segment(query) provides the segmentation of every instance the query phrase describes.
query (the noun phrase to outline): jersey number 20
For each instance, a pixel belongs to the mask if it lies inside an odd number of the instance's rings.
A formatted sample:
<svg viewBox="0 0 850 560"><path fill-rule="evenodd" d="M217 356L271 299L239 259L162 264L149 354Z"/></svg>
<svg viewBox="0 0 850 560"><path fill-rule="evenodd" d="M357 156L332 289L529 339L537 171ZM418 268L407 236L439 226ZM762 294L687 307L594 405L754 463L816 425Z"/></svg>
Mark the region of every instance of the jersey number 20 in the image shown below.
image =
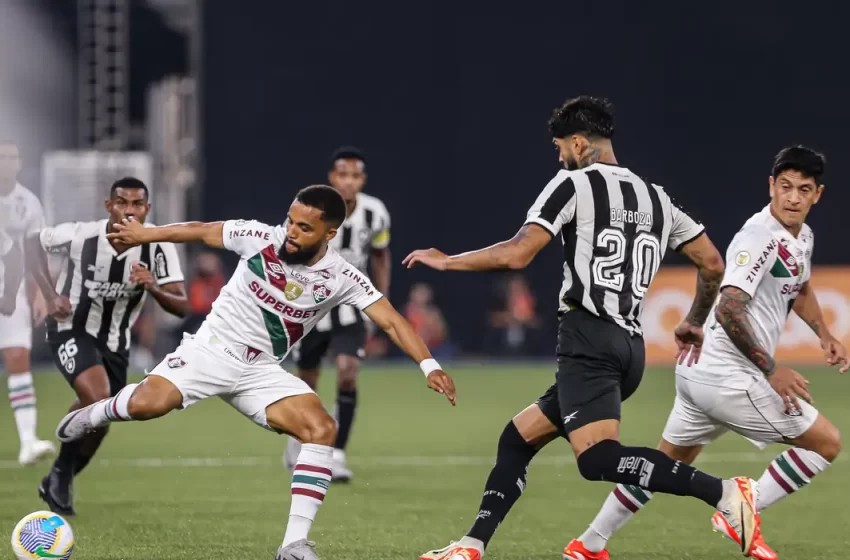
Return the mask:
<svg viewBox="0 0 850 560"><path fill-rule="evenodd" d="M596 239L596 246L607 250L608 254L594 257L592 267L593 281L598 286L618 292L622 292L625 280L624 264L627 258L631 258L632 269L631 286L633 292L636 297L641 298L645 296L651 282L660 265L661 255L661 249L659 241L655 236L647 232L639 232L634 239L632 246L632 254L626 256L627 240L621 229L607 228L599 232Z"/></svg>

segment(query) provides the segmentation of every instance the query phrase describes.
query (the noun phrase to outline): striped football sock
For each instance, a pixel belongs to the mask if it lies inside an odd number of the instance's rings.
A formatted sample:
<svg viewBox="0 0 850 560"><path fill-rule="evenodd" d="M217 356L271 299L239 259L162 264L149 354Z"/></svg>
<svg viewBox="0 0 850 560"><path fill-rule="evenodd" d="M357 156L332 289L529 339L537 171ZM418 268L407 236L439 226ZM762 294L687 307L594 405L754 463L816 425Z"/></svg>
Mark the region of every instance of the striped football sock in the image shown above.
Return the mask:
<svg viewBox="0 0 850 560"><path fill-rule="evenodd" d="M635 486L618 484L614 490L609 495L600 511L589 527L579 539L590 552L599 552L605 548L609 539L631 519L652 497L652 493Z"/></svg>
<svg viewBox="0 0 850 560"><path fill-rule="evenodd" d="M329 446L314 444L303 444L295 466L291 486L292 498L289 519L283 543L284 547L296 541L307 538L309 531L327 492L331 479L332 454L333 448Z"/></svg>
<svg viewBox="0 0 850 560"><path fill-rule="evenodd" d="M798 448L790 448L778 456L768 467L759 481L758 507L761 511L775 504L787 496L806 486L816 475L824 471L830 464L826 459L814 452Z"/></svg>
<svg viewBox="0 0 850 560"><path fill-rule="evenodd" d="M129 413L128 408L129 402L132 395L138 384L128 384L113 397L102 400L92 405L91 421L93 428L99 428L116 421L126 421L133 420Z"/></svg>
<svg viewBox="0 0 850 560"><path fill-rule="evenodd" d="M9 374L7 381L9 400L15 418L21 445L36 440L37 415L36 410L36 399L32 376L30 372L18 374Z"/></svg>

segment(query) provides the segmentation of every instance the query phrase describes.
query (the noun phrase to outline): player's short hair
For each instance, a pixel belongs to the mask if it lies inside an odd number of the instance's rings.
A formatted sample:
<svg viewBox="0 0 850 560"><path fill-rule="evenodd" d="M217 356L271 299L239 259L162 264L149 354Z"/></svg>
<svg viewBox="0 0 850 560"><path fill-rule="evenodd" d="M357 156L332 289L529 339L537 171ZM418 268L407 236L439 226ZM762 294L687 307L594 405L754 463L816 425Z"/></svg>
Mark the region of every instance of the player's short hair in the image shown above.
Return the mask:
<svg viewBox="0 0 850 560"><path fill-rule="evenodd" d="M346 205L344 200L337 190L329 186L323 185L311 185L300 190L297 194L295 199L303 205L322 210L322 219L327 222L334 228L338 228L344 221L347 213Z"/></svg>
<svg viewBox="0 0 850 560"><path fill-rule="evenodd" d="M351 146L343 146L334 151L330 160L330 169L333 170L336 162L341 159L352 159L361 161L365 169L366 163L366 159L362 151L355 147Z"/></svg>
<svg viewBox="0 0 850 560"><path fill-rule="evenodd" d="M775 180L783 171L792 170L800 172L804 176L812 178L819 183L822 176L825 170L826 160L824 155L812 149L802 145L796 145L783 148L776 155L773 162L772 175Z"/></svg>
<svg viewBox="0 0 850 560"><path fill-rule="evenodd" d="M583 95L569 99L560 107L554 110L548 124L553 138L566 138L575 134L580 134L589 138L612 138L614 131L613 105L606 99Z"/></svg>
<svg viewBox="0 0 850 560"><path fill-rule="evenodd" d="M140 189L144 191L146 200L149 198L149 190L144 182L134 177L126 177L119 179L113 183L110 189L110 198L114 197L117 189L121 188L128 189Z"/></svg>

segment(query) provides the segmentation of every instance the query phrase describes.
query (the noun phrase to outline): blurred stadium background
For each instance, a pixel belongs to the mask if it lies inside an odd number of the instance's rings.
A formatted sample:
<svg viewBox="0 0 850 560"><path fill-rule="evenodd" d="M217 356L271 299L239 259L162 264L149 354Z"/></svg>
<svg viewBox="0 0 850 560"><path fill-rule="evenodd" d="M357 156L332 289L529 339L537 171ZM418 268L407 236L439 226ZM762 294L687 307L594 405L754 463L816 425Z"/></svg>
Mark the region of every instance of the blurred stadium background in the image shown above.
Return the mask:
<svg viewBox="0 0 850 560"><path fill-rule="evenodd" d="M813 280L834 334L850 344L850 257L843 228L850 192L843 184L844 157L850 153L846 33L849 5L817 0L673 5L667 2L525 3L374 2L239 0L0 0L0 136L17 141L25 164L19 181L40 195L49 223L100 218L109 183L121 175L136 174L151 186L154 223L248 217L279 224L296 189L326 180L329 154L340 145L355 144L368 156L368 192L384 200L392 217L392 302L423 319L420 326L444 361L459 363L460 408L444 418L418 386L414 366L390 363L399 356L379 336L370 341L362 421L355 430L351 454L361 465L360 482L330 498L317 527L341 558L406 558L458 535L469 525L497 435L509 416L548 386L555 338L555 305L561 278L561 249L553 244L522 274L452 275L402 270L399 262L412 249L433 246L455 253L507 238L521 225L526 209L559 166L545 127L550 110L570 96L586 93L611 98L618 110L617 153L625 165L664 184L683 206L703 220L715 244L724 249L744 220L766 204L771 157L781 146L804 142L828 157L825 197L809 219L817 235ZM129 438L109 438L99 468L79 481L80 504L98 505L97 524L82 518L80 558L193 558L192 547L206 546L205 556L227 558L261 556L272 548L284 518L288 480L277 467L283 442L251 430L233 415L219 421L217 403L160 424L117 428ZM590 519L606 489L579 482L561 447L538 467L543 482L511 517L494 558L549 558ZM672 327L690 306L695 274L673 255L652 285L643 316L650 362L647 384L627 408L635 422L625 433L635 441L654 445L672 401ZM799 558L843 557L847 513L829 498L850 488L833 471L793 507L823 508L823 516L779 517L775 538ZM669 499L629 530L620 550L655 558L716 558L730 551L720 543L691 548L667 515L680 516L679 503ZM785 331L778 358L814 373L814 397L840 428L849 426L841 395L843 384L817 369L821 355L815 336L794 316ZM134 334L134 370L152 366L194 323L171 319L150 303ZM38 384L43 436L66 407L71 392L52 370L40 328L35 332ZM34 487L39 474L3 468L0 479L0 520L7 526L38 506ZM182 246L187 283L213 295L235 264L232 256ZM731 442L716 455L718 474L758 474L771 456ZM0 468L15 457L11 413L0 405ZM408 457L386 467L369 462L374 455ZM236 545L217 533L222 522L230 534L247 531ZM132 479L155 498L143 506ZM190 460L220 462L220 469L198 469ZM397 402L397 389L413 393L410 403ZM798 543L806 528L818 545ZM120 540L132 530L144 546ZM698 515L692 528L704 532L707 523ZM264 510L274 520L254 523ZM198 296L199 315L210 297ZM451 505L434 498L445 490Z"/></svg>

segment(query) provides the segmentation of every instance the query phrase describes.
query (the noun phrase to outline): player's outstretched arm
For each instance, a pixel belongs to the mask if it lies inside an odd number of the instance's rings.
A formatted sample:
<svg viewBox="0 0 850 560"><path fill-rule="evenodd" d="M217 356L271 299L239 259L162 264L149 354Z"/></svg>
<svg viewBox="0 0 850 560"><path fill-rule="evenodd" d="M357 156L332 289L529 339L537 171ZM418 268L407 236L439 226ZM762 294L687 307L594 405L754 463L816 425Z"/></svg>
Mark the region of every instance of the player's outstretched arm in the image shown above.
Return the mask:
<svg viewBox="0 0 850 560"><path fill-rule="evenodd" d="M223 233L224 222L192 222L178 223L154 227L146 227L137 221L124 219L122 223L114 224L114 232L107 234L107 238L129 246L135 246L155 242L168 242L177 243L200 242L215 248L224 248Z"/></svg>
<svg viewBox="0 0 850 560"><path fill-rule="evenodd" d="M703 339L703 326L717 297L725 269L723 258L705 233L678 249L697 266L698 272L696 293L690 311L682 322L676 327L674 334L678 349L677 359L682 364L687 356L689 365L698 362Z"/></svg>
<svg viewBox="0 0 850 560"><path fill-rule="evenodd" d="M427 377L428 387L446 396L452 405L456 405L456 392L453 380L444 372L433 358L424 342L411 326L384 297L364 309L364 313L379 327L387 333L391 340L422 368Z"/></svg>
<svg viewBox="0 0 850 560"><path fill-rule="evenodd" d="M448 256L436 249L418 250L413 252L404 259L403 264L410 268L420 264L439 270L468 271L485 271L511 269L516 270L526 268L541 249L547 245L552 238L552 234L541 226L534 223L527 223L509 240L498 243L489 247L452 256Z"/></svg>
<svg viewBox="0 0 850 560"><path fill-rule="evenodd" d="M828 365L842 364L839 371L843 373L850 369L847 352L843 344L830 333L814 290L811 286L810 281L805 281L801 287L793 306L795 312L815 333L819 337Z"/></svg>
<svg viewBox="0 0 850 560"><path fill-rule="evenodd" d="M26 238L25 243L25 257L27 269L44 297L47 304L47 310L50 315L59 320L67 318L71 312L71 306L70 301L67 297L59 295L55 290L53 281L50 275L46 252L39 235L33 235Z"/></svg>

